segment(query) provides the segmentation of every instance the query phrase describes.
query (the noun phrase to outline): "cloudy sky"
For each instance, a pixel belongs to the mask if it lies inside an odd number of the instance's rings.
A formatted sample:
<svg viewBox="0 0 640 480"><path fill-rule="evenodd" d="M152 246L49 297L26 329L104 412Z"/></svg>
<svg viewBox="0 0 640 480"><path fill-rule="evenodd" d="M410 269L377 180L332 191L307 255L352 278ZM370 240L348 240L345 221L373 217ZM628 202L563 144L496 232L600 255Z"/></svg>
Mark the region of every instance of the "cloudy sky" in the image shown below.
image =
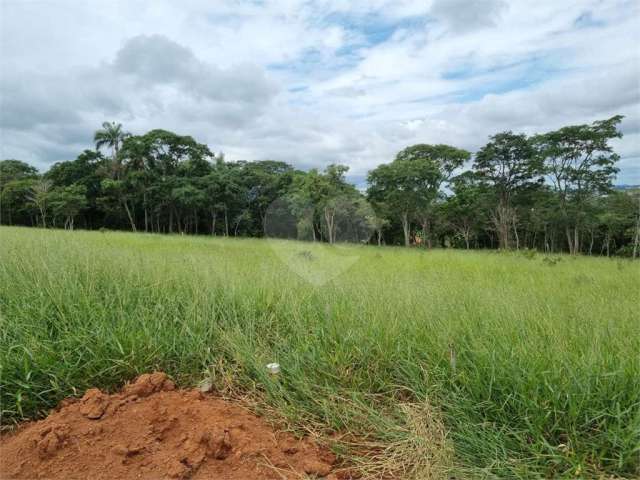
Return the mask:
<svg viewBox="0 0 640 480"><path fill-rule="evenodd" d="M350 165L350 179L360 184L370 168L392 159L397 150L414 143L447 143L474 150L486 142L488 135L506 129L533 133L622 114L624 138L614 144L621 157L619 183L640 183L640 3L636 0L441 0L297 1L147 0L0 0L0 158L20 158L44 169L55 161L71 159L91 144L93 131L106 119L121 122L132 134L162 127L190 135L231 159L281 159L301 168L320 167L337 162Z"/></svg>

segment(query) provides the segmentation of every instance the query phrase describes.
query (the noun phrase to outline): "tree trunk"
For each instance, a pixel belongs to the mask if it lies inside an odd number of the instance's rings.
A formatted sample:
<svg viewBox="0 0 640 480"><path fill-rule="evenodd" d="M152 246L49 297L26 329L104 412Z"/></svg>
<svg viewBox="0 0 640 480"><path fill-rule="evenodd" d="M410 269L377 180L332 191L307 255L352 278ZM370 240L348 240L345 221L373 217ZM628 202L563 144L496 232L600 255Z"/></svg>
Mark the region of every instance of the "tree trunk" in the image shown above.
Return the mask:
<svg viewBox="0 0 640 480"><path fill-rule="evenodd" d="M569 249L569 253L572 255L577 255L580 250L580 231L577 226L572 229L566 226L566 233Z"/></svg>
<svg viewBox="0 0 640 480"><path fill-rule="evenodd" d="M136 226L133 217L126 200L123 200L123 205L127 214L128 218L130 222L131 226L133 232L136 232Z"/></svg>
<svg viewBox="0 0 640 480"><path fill-rule="evenodd" d="M213 209L211 212L212 221L211 224L211 232L212 236L215 236L215 231L217 216L217 211L216 213Z"/></svg>
<svg viewBox="0 0 640 480"><path fill-rule="evenodd" d="M565 231L567 239L569 250L569 252L572 256L574 253L574 248L571 231L569 227L566 227Z"/></svg>
<svg viewBox="0 0 640 480"><path fill-rule="evenodd" d="M335 240L334 236L335 220L335 211L326 207L325 206L324 213L325 221L327 226L328 234L328 239L330 244L333 244Z"/></svg>
<svg viewBox="0 0 640 480"><path fill-rule="evenodd" d="M402 225L404 237L405 244L405 248L410 246L410 225L408 220L408 216L407 212L403 212L401 216Z"/></svg>
<svg viewBox="0 0 640 480"><path fill-rule="evenodd" d="M509 232L511 228L511 209L501 201L493 215L493 219L498 237L499 249L509 249Z"/></svg>
<svg viewBox="0 0 640 480"><path fill-rule="evenodd" d="M183 225L182 218L177 208L176 211L176 222L178 229L178 233L183 234Z"/></svg>
<svg viewBox="0 0 640 480"><path fill-rule="evenodd" d="M225 230L225 236L229 237L229 230L228 217L228 213L226 205L225 204L224 211Z"/></svg>
<svg viewBox="0 0 640 480"><path fill-rule="evenodd" d="M424 238L424 242L426 247L429 249L433 248L432 247L432 241L430 233L430 223L428 219L423 219L421 225Z"/></svg>
<svg viewBox="0 0 640 480"><path fill-rule="evenodd" d="M262 213L262 210L260 210L260 214L263 232L263 236L267 237L267 212Z"/></svg>
<svg viewBox="0 0 640 480"><path fill-rule="evenodd" d="M548 253L550 249L549 246L548 239L547 226L545 223L544 230L544 249L545 253Z"/></svg>

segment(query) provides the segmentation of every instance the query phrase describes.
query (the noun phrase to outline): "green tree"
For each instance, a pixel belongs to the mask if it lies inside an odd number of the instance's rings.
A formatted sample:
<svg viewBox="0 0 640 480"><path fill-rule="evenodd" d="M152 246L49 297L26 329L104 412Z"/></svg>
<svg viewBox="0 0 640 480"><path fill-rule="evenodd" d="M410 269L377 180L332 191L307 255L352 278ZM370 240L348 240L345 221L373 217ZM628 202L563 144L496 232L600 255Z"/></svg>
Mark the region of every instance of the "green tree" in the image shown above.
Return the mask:
<svg viewBox="0 0 640 480"><path fill-rule="evenodd" d="M227 162L193 138L158 128L134 137L123 132L120 124L105 123L95 138L98 148L111 148L111 158L105 158L99 151L85 150L74 160L58 162L40 177L35 168L17 160L0 160L0 224L131 229L147 231L262 236L266 234L268 216L271 236L335 242L368 242L370 232L376 232L378 243L418 242L484 248L524 246L549 251L561 250L568 241L570 252L636 256L640 253L640 200L627 191L624 196L610 191L618 157L608 141L621 136L617 129L621 116L591 124L566 127L532 138L510 132L497 133L475 156L472 171L452 177L471 158L467 151L445 145L415 144L400 151L392 162L369 171L367 197L346 180L347 166L331 165L324 170L301 171L276 160Z"/></svg>
<svg viewBox="0 0 640 480"><path fill-rule="evenodd" d="M507 131L491 136L489 142L477 152L473 167L479 178L489 186L495 195L495 206L490 214L497 234L500 248L506 249L511 247L511 229L517 236L517 214L513 206L513 198L519 190L527 186L535 179L541 175L541 166L534 155L534 151L528 138L523 134L517 134Z"/></svg>
<svg viewBox="0 0 640 480"><path fill-rule="evenodd" d="M41 221L43 228L46 228L47 224L47 220L48 204L52 183L50 180L44 179L39 179L32 185L31 190L28 196L28 200L34 205L36 206L39 212Z"/></svg>
<svg viewBox="0 0 640 480"><path fill-rule="evenodd" d="M5 202L3 203L5 190L10 183L27 179L35 179L38 175L37 170L33 167L22 161L13 159L8 159L0 161L0 225L3 225L3 214L5 209L8 209L9 223L10 223L11 211L10 207L14 205L12 202Z"/></svg>
<svg viewBox="0 0 640 480"><path fill-rule="evenodd" d="M319 195L318 203L317 207L321 210L324 221L323 229L328 242L331 244L335 243L337 238L338 222L337 216L341 212L346 212L348 205L348 201L344 197L346 193L350 190L348 185L345 180L345 175L349 167L342 165L338 165L332 164L327 167L324 173L317 177L319 181L318 185Z"/></svg>
<svg viewBox="0 0 640 480"><path fill-rule="evenodd" d="M434 204L438 198L442 184L450 179L454 171L463 165L471 156L470 152L452 146L440 144L436 145L418 144L406 148L397 154L396 161L403 161L420 162L425 166L424 172L430 167L431 171L426 185L424 194L420 203L416 205L416 218L421 228L422 239L427 247L432 248L432 228L434 220Z"/></svg>
<svg viewBox="0 0 640 480"><path fill-rule="evenodd" d="M186 178L180 178L177 186L171 190L171 197L176 213L176 217L179 233L192 231L198 234L198 225L199 221L198 212L205 205L206 199L206 193L192 179Z"/></svg>
<svg viewBox="0 0 640 480"><path fill-rule="evenodd" d="M477 237L479 232L484 224L486 215L487 195L486 189L480 183L477 177L473 172L467 171L452 179L451 184L453 195L447 198L443 208L446 218L446 223L453 228L456 237L461 237L464 242L466 249L470 249L471 244L471 240Z"/></svg>
<svg viewBox="0 0 640 480"><path fill-rule="evenodd" d="M293 179L293 168L289 165L283 162L271 160L262 160L264 161L246 162L244 166L244 183L248 192L249 202L254 216L260 219L261 234L266 234L266 229L267 213L273 202L282 197L287 193Z"/></svg>
<svg viewBox="0 0 640 480"><path fill-rule="evenodd" d="M39 180L36 178L23 178L8 182L3 186L2 193L2 207L5 212L5 223L12 225L37 225L37 209L30 200L33 186Z"/></svg>
<svg viewBox="0 0 640 480"><path fill-rule="evenodd" d="M137 231L136 221L134 216L135 212L133 208L133 203L135 199L135 191L130 181L124 180L116 180L109 178L105 178L100 185L103 192L103 196L99 199L99 203L106 212L117 218L121 216L122 210L126 213L126 217L133 232Z"/></svg>
<svg viewBox="0 0 640 480"><path fill-rule="evenodd" d="M362 196L355 187L347 182L345 178L348 167L344 165L331 164L322 172L313 169L305 174L299 173L294 179L289 197L294 214L299 220L302 230L307 230L313 240L325 240L331 244L353 238L360 238L364 236L363 229L367 228L368 224L364 218L365 212L365 207L361 202Z"/></svg>
<svg viewBox="0 0 640 480"><path fill-rule="evenodd" d="M384 230L389 226L390 222L384 215L381 211L383 211L385 207L383 205L379 205L379 209L377 212L373 207L366 217L369 227L376 235L376 241L378 246L382 246L383 240Z"/></svg>
<svg viewBox="0 0 640 480"><path fill-rule="evenodd" d="M85 226L90 227L103 224L104 216L97 203L99 198L103 195L101 183L108 171L109 164L99 151L85 150L74 160L55 163L43 176L52 182L54 188L80 186L84 188L86 203L80 211Z"/></svg>
<svg viewBox="0 0 640 480"><path fill-rule="evenodd" d="M529 191L519 199L521 213L528 227L530 240L527 244L534 248L538 248L546 252L556 251L556 239L558 226L560 222L556 205L555 196L551 189L547 184L543 184L536 189Z"/></svg>
<svg viewBox="0 0 640 480"><path fill-rule="evenodd" d="M218 216L222 214L223 226L222 233L228 237L232 226L236 232L241 223L249 218L249 194L247 185L245 181L245 162L226 162L223 157L218 157L211 171L203 180L206 201L211 219L211 233L215 236Z"/></svg>
<svg viewBox="0 0 640 480"><path fill-rule="evenodd" d="M141 136L130 136L124 140L119 156L122 162L124 174L131 191L128 203L122 203L123 207L130 204L131 217L137 208L144 214L145 231L149 229L152 222L151 217L154 216L159 229L160 217L168 221L168 231L173 233L175 224L181 232L184 226L181 222L179 209L186 205L180 189L186 187L185 177L194 180L188 188L199 189L199 184L195 179L206 176L211 170L210 160L214 157L207 145L198 143L190 136L183 136L167 130L154 129ZM191 212L189 216L192 220L199 218L196 212ZM175 189L177 194L173 195Z"/></svg>
<svg viewBox="0 0 640 480"><path fill-rule="evenodd" d="M636 244L635 234L636 235L638 208L638 201L640 197L636 197L631 193L617 191L613 191L602 198L597 199L598 210L594 217L603 233L603 237L601 251L605 252L607 257L611 256L611 251L622 247L626 244L631 247L625 254L632 257L632 246Z"/></svg>
<svg viewBox="0 0 640 480"><path fill-rule="evenodd" d="M576 254L580 251L581 231L584 218L584 210L590 197L597 194L604 194L611 190L613 179L618 170L615 165L619 158L610 145L610 140L622 137L622 133L617 128L623 117L618 115L605 120L597 121L589 125L568 126L539 136L534 138L538 156L543 165L544 172L552 184L557 194L559 207L565 224L565 233L570 254Z"/></svg>
<svg viewBox="0 0 640 480"><path fill-rule="evenodd" d="M64 218L64 228L74 230L74 220L78 215L88 204L86 194L86 188L82 185L75 184L75 185L57 188L54 188L49 195L49 202L54 218L59 217Z"/></svg>
<svg viewBox="0 0 640 480"><path fill-rule="evenodd" d="M369 172L368 179L369 187L367 191L369 200L380 211L383 204L386 211L400 221L403 233L405 246L410 246L411 230L411 221L416 218L420 219L424 231L430 218L432 204L437 197L440 186L451 174L468 157L468 153L451 147L443 146L416 145L400 152L391 164L384 164Z"/></svg>

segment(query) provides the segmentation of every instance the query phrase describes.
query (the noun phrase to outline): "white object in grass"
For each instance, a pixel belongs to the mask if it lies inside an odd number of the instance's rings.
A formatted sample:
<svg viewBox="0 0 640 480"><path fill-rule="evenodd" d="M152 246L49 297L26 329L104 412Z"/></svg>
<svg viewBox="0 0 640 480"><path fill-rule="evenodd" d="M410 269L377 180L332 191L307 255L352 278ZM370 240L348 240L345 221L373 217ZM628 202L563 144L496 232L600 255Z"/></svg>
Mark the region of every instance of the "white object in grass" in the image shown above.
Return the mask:
<svg viewBox="0 0 640 480"><path fill-rule="evenodd" d="M279 374L281 370L280 367L281 366L277 363L270 363L266 365L267 370L272 374Z"/></svg>
<svg viewBox="0 0 640 480"><path fill-rule="evenodd" d="M199 386L199 390L204 393L207 393L212 391L213 389L213 385L210 379L207 378L200 382Z"/></svg>

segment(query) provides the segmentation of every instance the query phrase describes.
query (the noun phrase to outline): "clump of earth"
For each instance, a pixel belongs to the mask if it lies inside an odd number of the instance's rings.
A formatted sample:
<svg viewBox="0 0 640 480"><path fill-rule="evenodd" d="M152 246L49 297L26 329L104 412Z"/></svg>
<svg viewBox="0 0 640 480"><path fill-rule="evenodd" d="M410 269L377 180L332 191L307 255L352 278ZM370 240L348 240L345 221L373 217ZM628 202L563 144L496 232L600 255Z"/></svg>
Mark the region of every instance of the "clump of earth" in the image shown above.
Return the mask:
<svg viewBox="0 0 640 480"><path fill-rule="evenodd" d="M197 390L181 390L162 372L143 375L125 386L122 392L110 395L95 389L88 390L82 398L67 399L45 419L25 424L13 432L0 437L0 477L11 479L132 479L208 479L231 480L320 478L335 480L341 477L333 473L335 455L309 438L297 438L288 433L276 431L264 420L240 406Z"/></svg>

